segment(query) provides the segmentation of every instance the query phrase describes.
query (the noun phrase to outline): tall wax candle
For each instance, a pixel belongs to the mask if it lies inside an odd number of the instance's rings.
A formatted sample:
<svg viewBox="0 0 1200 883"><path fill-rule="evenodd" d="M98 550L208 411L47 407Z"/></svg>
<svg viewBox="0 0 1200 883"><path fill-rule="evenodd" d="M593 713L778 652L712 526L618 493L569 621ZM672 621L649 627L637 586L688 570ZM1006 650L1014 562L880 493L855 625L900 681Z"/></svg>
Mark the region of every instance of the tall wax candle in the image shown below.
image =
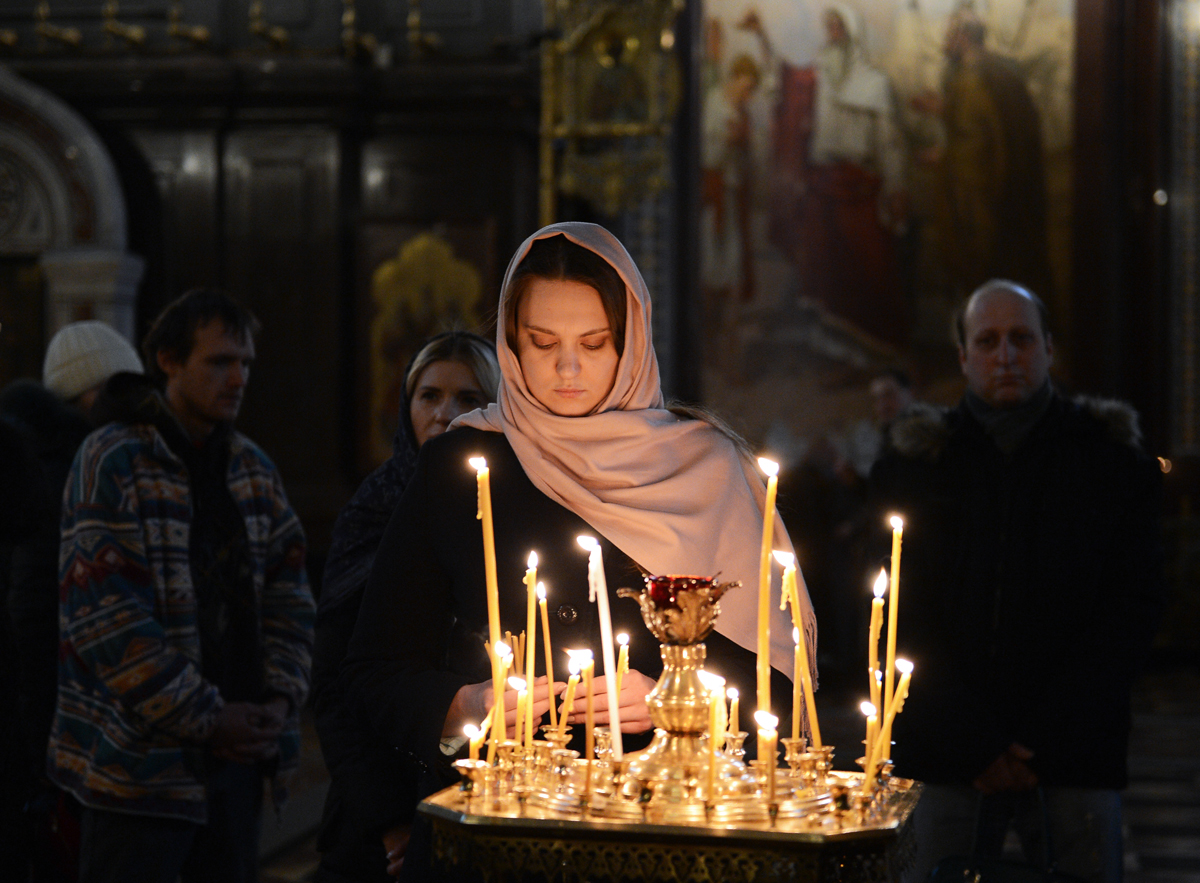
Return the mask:
<svg viewBox="0 0 1200 883"><path fill-rule="evenodd" d="M493 522L490 489L490 473L485 457L474 457L469 460L470 465L477 470L477 493L478 501L477 518L482 521L485 575L489 629L489 641L494 649L501 640Z"/></svg>
<svg viewBox="0 0 1200 883"><path fill-rule="evenodd" d="M525 744L525 732L526 710L528 706L528 694L527 679L513 676L508 678L508 684L510 688L516 690L518 695L515 731L515 741Z"/></svg>
<svg viewBox="0 0 1200 883"><path fill-rule="evenodd" d="M569 674L562 707L562 712L559 718L558 733L560 737L565 736L566 729L573 707L576 689L580 679L581 664L570 651L568 667Z"/></svg>
<svg viewBox="0 0 1200 883"><path fill-rule="evenodd" d="M758 732L759 760L765 762L766 767L768 791L768 803L773 805L776 801L776 769L778 764L777 751L777 730L778 718L772 714L761 711L756 711L754 716L759 728Z"/></svg>
<svg viewBox="0 0 1200 883"><path fill-rule="evenodd" d="M589 551L589 600L597 604L600 628L609 720L613 758L618 759L623 757L618 689L617 667L614 660L613 636L608 594L600 544L594 537L581 536L576 539L580 546Z"/></svg>
<svg viewBox="0 0 1200 883"><path fill-rule="evenodd" d="M488 763L494 763L497 742L507 738L506 728L504 696L507 676L513 657L511 650L503 641L492 646L493 680L494 701L492 711L492 725L490 729Z"/></svg>
<svg viewBox="0 0 1200 883"><path fill-rule="evenodd" d="M799 738L800 715L798 711L802 692L811 728L814 747L822 747L820 731L813 693L813 688L800 604L795 557L791 553L776 551L774 556L785 568L783 578L783 592L788 598L792 608L794 649L793 706L793 738Z"/></svg>
<svg viewBox="0 0 1200 883"><path fill-rule="evenodd" d="M869 631L868 658L868 668L871 703L876 707L877 711L882 708L879 685L876 675L880 668L879 659L879 641L882 624L882 615L884 603L883 597L887 589L888 579L886 571L882 568L873 585L874 598L872 602Z"/></svg>
<svg viewBox="0 0 1200 883"><path fill-rule="evenodd" d="M895 693L889 703L886 714L881 722L876 753L876 761L891 757L891 740L893 724L897 714L901 711L908 692L913 668L912 663L903 659L897 659L895 664L900 676Z"/></svg>
<svg viewBox="0 0 1200 883"><path fill-rule="evenodd" d="M628 672L629 666L628 653L629 655L629 635L626 633L619 633L616 637L619 647L619 651L617 665L617 691L619 696L623 683L624 675Z"/></svg>
<svg viewBox="0 0 1200 883"><path fill-rule="evenodd" d="M768 459L760 457L757 462L761 470L768 476L760 557L757 659L757 700L758 710L770 712L770 625L771 553L779 468L778 464Z"/></svg>
<svg viewBox="0 0 1200 883"><path fill-rule="evenodd" d="M542 626L547 683L550 696L549 711L550 724L551 728L556 728L556 705L553 692L554 686L553 659L551 645L548 613L545 587L543 583L539 582L536 589L540 611L540 616Z"/></svg>
<svg viewBox="0 0 1200 883"><path fill-rule="evenodd" d="M533 734L533 703L536 637L535 627L537 571L538 555L532 550L528 558L525 579L527 591L527 607L525 647L525 661L524 672L529 693L523 724L526 735L525 746L532 750Z"/></svg>
<svg viewBox="0 0 1200 883"><path fill-rule="evenodd" d="M892 542L890 568L890 588L888 602L887 650L883 699L883 716L885 720L890 706L893 700L893 689L895 682L895 663L900 563L903 523L902 517L893 515L890 519L892 530Z"/></svg>
<svg viewBox="0 0 1200 883"><path fill-rule="evenodd" d="M594 760L594 701L592 687L594 668L594 659L590 651L581 651L581 664L585 694L585 757L589 763Z"/></svg>
<svg viewBox="0 0 1200 883"><path fill-rule="evenodd" d="M864 768L872 756L877 735L878 724L877 707L869 701L865 701L860 704L860 708L866 719L866 734L864 742Z"/></svg>
<svg viewBox="0 0 1200 883"><path fill-rule="evenodd" d="M728 715L728 719L729 731L733 733L741 732L739 716L740 712L739 705L739 691L733 687L727 689L727 695L730 700L730 705Z"/></svg>

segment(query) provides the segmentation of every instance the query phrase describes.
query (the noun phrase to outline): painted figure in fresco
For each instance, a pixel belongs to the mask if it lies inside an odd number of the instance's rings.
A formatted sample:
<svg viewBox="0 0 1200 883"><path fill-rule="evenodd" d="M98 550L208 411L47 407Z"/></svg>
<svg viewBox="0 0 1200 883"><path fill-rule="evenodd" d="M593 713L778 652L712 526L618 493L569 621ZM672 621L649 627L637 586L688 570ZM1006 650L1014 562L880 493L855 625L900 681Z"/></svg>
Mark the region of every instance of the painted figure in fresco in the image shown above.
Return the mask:
<svg viewBox="0 0 1200 883"><path fill-rule="evenodd" d="M896 237L907 222L906 153L897 121L893 92L887 76L866 58L864 21L857 11L842 3L830 3L824 13L827 41L812 67L782 66L775 138L775 159L780 186L773 193L771 238L799 269L800 294L818 301L835 314L880 340L898 343L905 341L910 320L896 254Z"/></svg>
<svg viewBox="0 0 1200 883"><path fill-rule="evenodd" d="M751 208L754 174L753 131L750 104L763 78L763 68L749 54L739 54L731 63L727 76L712 83L704 102L701 150L702 184L701 236L703 261L702 278L705 294L705 327L715 328L720 320L723 306L731 300L748 301L753 299L755 285L751 241ZM720 46L720 24L715 20L710 23L710 45ZM719 55L713 61L719 65Z"/></svg>
<svg viewBox="0 0 1200 883"><path fill-rule="evenodd" d="M924 95L913 101L920 109L940 115L945 127L945 147L929 156L940 164L943 190L938 221L946 239L944 259L954 293L964 295L991 277L1011 278L1038 291L1049 291L1051 284L1047 251L1046 192L1040 117L1024 78L1012 61L985 48L986 26L974 12L960 9L948 22L944 47L947 63L941 95Z"/></svg>

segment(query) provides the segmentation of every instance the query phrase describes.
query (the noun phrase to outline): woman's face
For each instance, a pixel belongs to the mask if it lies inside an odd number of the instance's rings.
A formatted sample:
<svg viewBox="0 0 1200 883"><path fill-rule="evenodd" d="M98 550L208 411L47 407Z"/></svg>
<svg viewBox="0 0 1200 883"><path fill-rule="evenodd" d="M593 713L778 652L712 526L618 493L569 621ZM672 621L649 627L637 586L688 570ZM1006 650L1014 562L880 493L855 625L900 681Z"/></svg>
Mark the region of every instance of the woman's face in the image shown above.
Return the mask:
<svg viewBox="0 0 1200 883"><path fill-rule="evenodd" d="M526 384L532 395L552 413L562 416L581 416L591 413L605 398L614 385L619 357L614 344L608 319L599 293L592 286L576 281L535 278L520 301L517 318L517 354Z"/></svg>
<svg viewBox="0 0 1200 883"><path fill-rule="evenodd" d="M417 379L410 405L410 414L418 448L429 439L444 432L452 420L459 415L487 405L487 397L468 365L455 361L434 361L424 368Z"/></svg>

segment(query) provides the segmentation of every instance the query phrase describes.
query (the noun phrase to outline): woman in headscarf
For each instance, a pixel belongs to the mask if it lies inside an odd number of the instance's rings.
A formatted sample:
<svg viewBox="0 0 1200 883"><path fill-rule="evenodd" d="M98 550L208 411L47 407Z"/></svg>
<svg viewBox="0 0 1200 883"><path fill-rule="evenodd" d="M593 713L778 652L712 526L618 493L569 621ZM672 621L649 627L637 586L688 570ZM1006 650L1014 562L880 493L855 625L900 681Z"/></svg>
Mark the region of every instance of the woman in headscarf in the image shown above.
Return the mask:
<svg viewBox="0 0 1200 883"><path fill-rule="evenodd" d="M411 766L398 761L391 747L365 736L344 707L336 679L358 615L363 593L384 530L415 469L418 450L426 441L444 432L455 417L495 400L500 375L493 345L475 334L452 331L433 337L418 351L405 370L392 456L367 477L337 519L326 563L316 626L312 696L318 735L331 780L317 846L323 856L315 879L321 883L388 881L391 855L402 856L417 793Z"/></svg>
<svg viewBox="0 0 1200 883"><path fill-rule="evenodd" d="M455 780L447 773L465 724L483 720L491 693L483 546L477 512L476 474L467 459L482 455L490 471L501 623L513 630L525 622L527 594L522 581L530 551L539 554L538 575L547 587L553 649L592 648L599 659L600 631L594 604L588 603L587 556L575 540L586 533L600 540L609 589L642 585L642 574L696 574L743 582L724 596L715 632L707 638L707 667L746 691L755 683L756 599L765 489L763 481L730 437L707 421L678 415L665 407L651 336L649 292L631 257L611 233L593 224L563 223L544 228L526 240L511 260L500 296L497 347L502 376L497 403L459 418L449 432L422 447L413 479L384 534L342 675L356 711L379 736L424 764L423 795ZM629 750L647 743L651 724L645 698L662 669L657 641L644 630L636 603L612 603L613 631L630 633L630 668L619 696L621 727ZM771 653L776 714L786 719L792 646L790 624L779 608L775 576ZM563 684L549 683L542 671L533 690L534 716L540 719ZM608 723L607 681L599 676L593 686L597 724ZM404 869L429 861L415 833ZM802 604L811 648L815 640L815 622L806 596ZM785 530L776 519L775 548L791 548ZM586 699L578 692L570 721L580 723ZM505 700L509 727L515 720L515 693ZM567 667L560 654L554 670Z"/></svg>

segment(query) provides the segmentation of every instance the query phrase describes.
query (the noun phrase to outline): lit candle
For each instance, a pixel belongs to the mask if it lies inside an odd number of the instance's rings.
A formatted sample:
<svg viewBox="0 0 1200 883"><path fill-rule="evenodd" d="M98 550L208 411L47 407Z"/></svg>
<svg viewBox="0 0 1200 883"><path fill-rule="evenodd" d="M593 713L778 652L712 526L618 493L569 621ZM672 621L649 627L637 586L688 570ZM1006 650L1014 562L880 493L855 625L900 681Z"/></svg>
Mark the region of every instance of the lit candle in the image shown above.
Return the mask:
<svg viewBox="0 0 1200 883"><path fill-rule="evenodd" d="M874 598L872 602L869 635L869 674L871 702L877 710L882 708L878 679L876 675L880 668L879 659L879 640L882 623L883 596L887 588L888 578L886 572L882 567L873 587Z"/></svg>
<svg viewBox="0 0 1200 883"><path fill-rule="evenodd" d="M798 592L795 556L788 552L775 551L774 556L784 566L783 583L783 594L788 598L792 608L794 651L793 704L793 719L792 738L800 738L800 710L802 693L812 732L813 747L822 747L818 721L813 694L813 689Z"/></svg>
<svg viewBox="0 0 1200 883"><path fill-rule="evenodd" d="M890 569L890 587L888 605L887 649L884 691L882 699L884 711L883 715L886 720L893 698L893 689L895 682L895 667L896 639L898 612L898 593L900 560L903 525L903 520L898 516L893 515L889 520L893 530Z"/></svg>
<svg viewBox="0 0 1200 883"><path fill-rule="evenodd" d="M729 731L733 733L737 733L741 731L739 717L739 691L733 687L727 689L727 695L730 700L730 704L728 716Z"/></svg>
<svg viewBox="0 0 1200 883"><path fill-rule="evenodd" d="M868 763L872 756L876 738L878 725L877 706L867 700L860 704L860 708L862 712L866 717L866 732L864 758Z"/></svg>
<svg viewBox="0 0 1200 883"><path fill-rule="evenodd" d="M506 729L504 696L507 674L513 659L512 651L503 641L493 645L493 672L494 702L492 712L493 718L490 730L488 763L494 763L497 741L506 738Z"/></svg>
<svg viewBox="0 0 1200 883"><path fill-rule="evenodd" d="M556 728L556 708L553 693L554 687L553 660L551 647L549 623L545 585L539 581L536 591L539 603L542 628L543 632L546 673L550 695L549 711L550 723L551 728Z"/></svg>
<svg viewBox="0 0 1200 883"><path fill-rule="evenodd" d="M473 724L468 724L464 726L464 733L467 737L469 741L469 759L472 761L478 761L480 747L486 734L485 730Z"/></svg>
<svg viewBox="0 0 1200 883"><path fill-rule="evenodd" d="M883 752L888 752L887 757L891 757L891 737L894 721L897 715L901 711L908 692L913 668L912 662L902 659L897 659L895 664L897 669L901 673L899 681L880 728L877 748L875 753L877 761L884 758Z"/></svg>
<svg viewBox="0 0 1200 883"><path fill-rule="evenodd" d="M489 639L493 648L497 647L501 639L493 523L491 503L489 470L484 457L474 457L469 460L470 465L477 470L477 489L478 503L477 518L482 521L486 591L489 626Z"/></svg>
<svg viewBox="0 0 1200 883"><path fill-rule="evenodd" d="M754 714L755 720L759 727L758 732L758 755L760 760L765 762L767 772L768 788L768 804L774 804L776 795L777 739L778 734L775 728L778 723L778 718L770 713L759 710Z"/></svg>
<svg viewBox="0 0 1200 883"><path fill-rule="evenodd" d="M779 465L773 461L760 457L758 463L761 470L768 476L760 557L760 569L758 615L757 672L757 704L759 709L766 712L770 711L770 623L771 552Z"/></svg>
<svg viewBox="0 0 1200 883"><path fill-rule="evenodd" d="M618 670L614 660L613 639L608 593L603 567L601 547L595 537L581 536L576 539L580 546L589 551L589 600L597 604L606 684L612 751L614 759L623 758L618 689ZM588 695L591 703L590 689Z"/></svg>
<svg viewBox="0 0 1200 883"><path fill-rule="evenodd" d="M722 737L721 712L724 708L724 679L702 670L698 674L704 686L709 692L709 726L710 746L706 796L710 803L714 801L715 775L719 749Z"/></svg>
<svg viewBox="0 0 1200 883"><path fill-rule="evenodd" d="M629 666L628 656L629 650L629 635L626 633L620 633L616 636L619 647L619 652L617 666L617 691L619 696L623 683L624 675L628 672Z"/></svg>
<svg viewBox="0 0 1200 883"><path fill-rule="evenodd" d="M585 756L589 764L594 758L594 702L592 690L592 683L594 671L594 659L590 650L579 651L585 694Z"/></svg>
<svg viewBox="0 0 1200 883"><path fill-rule="evenodd" d="M572 712L576 688L579 682L581 666L579 662L575 657L573 651L568 651L569 657L568 667L569 671L569 676L563 702L562 712L559 719L558 732L560 737L565 736L566 727L570 716Z"/></svg>
<svg viewBox="0 0 1200 883"><path fill-rule="evenodd" d="M527 591L527 611L525 641L525 662L524 673L527 680L529 694L523 722L526 737L524 741L526 748L531 749L533 741L533 689L535 680L534 673L534 658L536 643L536 633L535 628L537 569L538 557L535 551L531 551L528 558L525 580Z"/></svg>
<svg viewBox="0 0 1200 883"><path fill-rule="evenodd" d="M585 748L586 760L585 783L583 791L583 799L585 803L589 800L592 768L595 759L594 744L594 701L592 689L594 666L594 659L590 650L580 651L586 654L583 663L583 681L586 694L585 731Z"/></svg>
<svg viewBox="0 0 1200 883"><path fill-rule="evenodd" d="M525 715L528 704L528 696L527 679L514 676L508 678L508 684L510 688L516 690L518 694L515 730L515 741L523 742Z"/></svg>

